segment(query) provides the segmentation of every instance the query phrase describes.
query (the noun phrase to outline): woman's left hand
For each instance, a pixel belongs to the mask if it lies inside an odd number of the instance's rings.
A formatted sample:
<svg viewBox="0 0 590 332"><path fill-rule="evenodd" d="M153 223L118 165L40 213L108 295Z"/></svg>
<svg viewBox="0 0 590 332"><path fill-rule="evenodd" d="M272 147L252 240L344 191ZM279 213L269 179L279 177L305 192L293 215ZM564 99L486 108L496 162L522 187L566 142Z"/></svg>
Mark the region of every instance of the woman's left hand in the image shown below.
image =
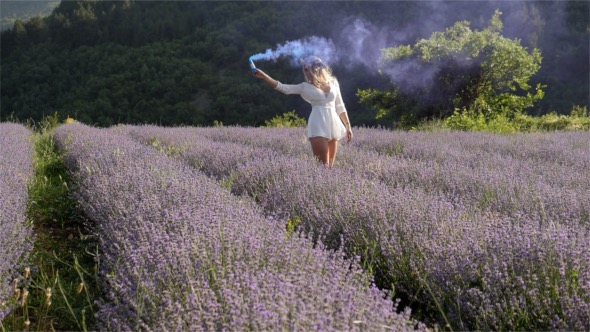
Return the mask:
<svg viewBox="0 0 590 332"><path fill-rule="evenodd" d="M351 128L347 128L347 141L350 142L351 142L353 138L353 134Z"/></svg>

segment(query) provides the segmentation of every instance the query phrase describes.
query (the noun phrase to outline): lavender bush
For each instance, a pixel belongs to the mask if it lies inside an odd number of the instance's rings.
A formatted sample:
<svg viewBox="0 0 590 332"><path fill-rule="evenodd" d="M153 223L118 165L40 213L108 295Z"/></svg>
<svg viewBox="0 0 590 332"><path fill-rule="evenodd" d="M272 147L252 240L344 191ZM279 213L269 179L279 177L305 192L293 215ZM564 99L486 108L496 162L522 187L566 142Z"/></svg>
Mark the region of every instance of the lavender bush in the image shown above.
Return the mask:
<svg viewBox="0 0 590 332"><path fill-rule="evenodd" d="M30 138L32 132L21 124L7 123L0 123L0 321L2 321L10 309L9 298L13 296L12 281L22 270L22 265L26 260L32 248L32 231L26 216L28 196L27 188L29 180L33 174L33 144Z"/></svg>
<svg viewBox="0 0 590 332"><path fill-rule="evenodd" d="M586 330L590 328L590 234L588 186L590 171L588 155L589 143L584 133L558 133L538 135L504 136L457 133L419 134L363 129L357 131L358 146L343 146L339 167L331 170L321 167L304 152L310 147L299 131L291 129L264 130L243 128L192 128L120 127L115 129L141 140L176 147L177 156L212 175L225 179L234 192L253 196L268 213L281 217L300 218L307 229L326 230L332 234L344 234L344 247L349 254L361 254L376 251L376 258L397 290L408 295L418 294L414 300L440 314L439 321L460 329L563 329Z"/></svg>
<svg viewBox="0 0 590 332"><path fill-rule="evenodd" d="M56 143L65 150L66 162L78 184L75 193L85 213L94 220L101 250L100 269L107 295L98 315L100 329L114 330L353 330L424 329L424 325L412 321L407 310L400 314L396 313L396 305L372 284L371 280L358 266L358 261L345 259L342 251L329 251L321 246L314 246L307 238L285 232L285 220L272 220L263 216L261 209L249 199L233 196L208 177L185 163L168 157L123 135L78 124L61 125L55 132Z"/></svg>

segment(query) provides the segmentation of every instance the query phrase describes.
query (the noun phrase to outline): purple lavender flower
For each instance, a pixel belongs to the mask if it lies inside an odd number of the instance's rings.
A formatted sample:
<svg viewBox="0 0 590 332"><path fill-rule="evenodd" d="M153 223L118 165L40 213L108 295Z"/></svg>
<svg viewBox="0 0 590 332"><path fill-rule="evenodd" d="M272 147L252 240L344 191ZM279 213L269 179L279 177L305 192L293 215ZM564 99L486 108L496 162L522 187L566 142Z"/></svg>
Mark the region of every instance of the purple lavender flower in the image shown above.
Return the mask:
<svg viewBox="0 0 590 332"><path fill-rule="evenodd" d="M23 271L23 266L32 248L32 230L26 216L28 200L28 185L33 172L33 144L30 138L32 132L22 125L11 123L0 123L0 303L7 303L12 293L11 281ZM4 308L3 304L0 308L0 322L11 308Z"/></svg>
<svg viewBox="0 0 590 332"><path fill-rule="evenodd" d="M100 244L100 272L106 296L101 302L98 314L99 329L114 330L159 329L204 330L383 330L392 328L400 330L426 329L411 318L408 309L398 314L396 304L374 285L370 277L358 266L358 262L345 258L344 252L329 250L296 233L289 235L284 231L287 220L264 216L264 212L251 198L234 196L217 182L184 161L171 158L151 147L140 144L128 136L116 133L123 128L98 129L78 124L61 125L56 131L56 142L65 152L66 163L77 183L74 193L86 215L91 216ZM93 158L99 151L102 158Z"/></svg>
<svg viewBox="0 0 590 332"><path fill-rule="evenodd" d="M506 136L477 133L417 133L358 128L354 145L342 145L336 169L329 170L321 167L311 158L307 141L299 129L209 128L172 128L127 126L114 129L146 143L156 139L164 146L172 146L182 150L176 157L218 179L234 193L252 197L265 211L281 220L299 218L303 229L318 237L328 234L324 239L329 246L341 245L347 255L365 255L372 250L378 252L379 265L385 267L384 276L394 283L395 289L439 317L440 324L449 323L457 329L542 329L590 330L590 203L590 143L585 132L553 133Z"/></svg>

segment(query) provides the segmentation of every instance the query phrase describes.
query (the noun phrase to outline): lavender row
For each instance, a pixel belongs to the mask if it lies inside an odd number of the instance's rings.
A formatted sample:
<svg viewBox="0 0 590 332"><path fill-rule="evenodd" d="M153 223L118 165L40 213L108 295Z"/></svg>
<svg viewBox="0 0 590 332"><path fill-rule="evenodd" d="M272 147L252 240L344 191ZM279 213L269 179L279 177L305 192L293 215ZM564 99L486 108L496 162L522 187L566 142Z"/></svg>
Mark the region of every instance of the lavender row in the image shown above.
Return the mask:
<svg viewBox="0 0 590 332"><path fill-rule="evenodd" d="M116 330L156 329L177 330L382 330L392 328L411 331L418 325L409 318L409 310L397 315L395 304L372 284L369 277L357 267L356 262L345 259L342 252L331 252L315 246L307 238L286 234L284 227L285 221L266 219L253 201L232 195L206 176L185 163L167 157L122 135L77 124L60 126L56 131L56 141L66 152L67 163L78 183L76 194L87 215L94 219L102 253L100 269L108 296L98 315L101 329Z"/></svg>
<svg viewBox="0 0 590 332"><path fill-rule="evenodd" d="M529 160L535 162L552 162L558 165L566 165L579 168L587 168L590 163L588 156L590 143L587 132L567 132L537 133L517 135L499 135L486 133L468 132L409 132L367 128L354 128L354 142L340 145L342 149L359 149L363 151L374 151L382 155L395 156L403 159L444 161L451 158L465 160L472 162L488 155L500 155L509 156L517 160ZM295 128L272 128L226 127L219 128L205 127L197 128L200 135L211 139L251 145L272 147L283 152L309 153L309 146L305 129ZM346 160L346 155L340 157Z"/></svg>
<svg viewBox="0 0 590 332"><path fill-rule="evenodd" d="M12 280L19 273L32 248L32 230L26 218L28 195L28 183L33 174L33 144L31 140L31 131L21 124L7 123L0 123L0 322L9 310L8 301L12 294Z"/></svg>
<svg viewBox="0 0 590 332"><path fill-rule="evenodd" d="M304 227L344 235L346 249L351 253L367 252L376 247L382 256L377 257L398 290L408 294L419 294L415 300L433 308L442 304L444 316L455 327L463 329L588 329L590 320L590 234L588 228L546 217L524 213L508 216L484 210L476 210L451 201L443 193L413 186L391 187L345 168L325 169L310 158L281 153L275 149L212 141L202 136L203 128L122 127L117 129L144 141L173 147L180 158L210 174L224 179L234 192L252 196L271 214L301 218Z"/></svg>
<svg viewBox="0 0 590 332"><path fill-rule="evenodd" d="M554 162L558 164L565 164L577 167L588 167L590 161L585 158L581 158L581 154L588 154L588 132L560 132L505 135L499 135L487 133L461 132L443 132L435 133L403 132L360 128L356 133L355 145L364 148L375 150L383 154L407 156L412 159L437 159L453 157L458 158L465 158L464 151L476 153L472 159L476 159L477 153L506 155L521 160L530 160L534 162ZM448 147L456 146L455 152L460 153L454 155L449 151Z"/></svg>
<svg viewBox="0 0 590 332"><path fill-rule="evenodd" d="M590 228L590 197L584 193L590 185L590 143L587 132L564 132L507 136L482 133L426 133L420 138L414 133L397 133L389 131L360 129L359 148L370 147L379 151L396 150L401 159L394 154L390 160L402 160L402 168L379 158L378 178L389 185L406 185L405 179L418 182L425 187L444 191L452 201L470 199L480 208L513 216L525 214L537 218L550 219ZM417 160L419 165L408 174L404 172L407 163L414 164Z"/></svg>
<svg viewBox="0 0 590 332"><path fill-rule="evenodd" d="M389 187L421 187L428 191L439 191L445 194L448 200L457 204L470 205L477 209L514 217L522 214L590 227L590 196L585 194L590 186L590 141L587 133L577 132L504 136L481 133L418 133L358 128L354 144L342 144L337 163L338 167L361 173L366 177L384 182ZM309 145L302 130L281 128L263 129L235 127L221 128L196 128L194 134L217 141L263 147L294 156L305 156L310 154Z"/></svg>

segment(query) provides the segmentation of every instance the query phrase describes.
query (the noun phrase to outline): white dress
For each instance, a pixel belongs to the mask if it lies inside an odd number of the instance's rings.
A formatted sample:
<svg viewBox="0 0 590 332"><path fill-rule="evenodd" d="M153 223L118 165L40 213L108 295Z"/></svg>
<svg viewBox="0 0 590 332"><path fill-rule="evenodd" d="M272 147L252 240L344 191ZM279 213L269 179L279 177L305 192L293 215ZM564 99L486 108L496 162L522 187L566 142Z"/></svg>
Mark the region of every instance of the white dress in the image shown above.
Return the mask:
<svg viewBox="0 0 590 332"><path fill-rule="evenodd" d="M342 99L338 82L335 79L330 85L330 92L326 93L312 84L306 82L295 85L283 84L279 81L275 89L285 94L299 94L306 101L312 105L312 110L308 120L307 133L308 138L315 137L322 137L339 140L346 137L346 129L339 116L342 113L347 112Z"/></svg>

